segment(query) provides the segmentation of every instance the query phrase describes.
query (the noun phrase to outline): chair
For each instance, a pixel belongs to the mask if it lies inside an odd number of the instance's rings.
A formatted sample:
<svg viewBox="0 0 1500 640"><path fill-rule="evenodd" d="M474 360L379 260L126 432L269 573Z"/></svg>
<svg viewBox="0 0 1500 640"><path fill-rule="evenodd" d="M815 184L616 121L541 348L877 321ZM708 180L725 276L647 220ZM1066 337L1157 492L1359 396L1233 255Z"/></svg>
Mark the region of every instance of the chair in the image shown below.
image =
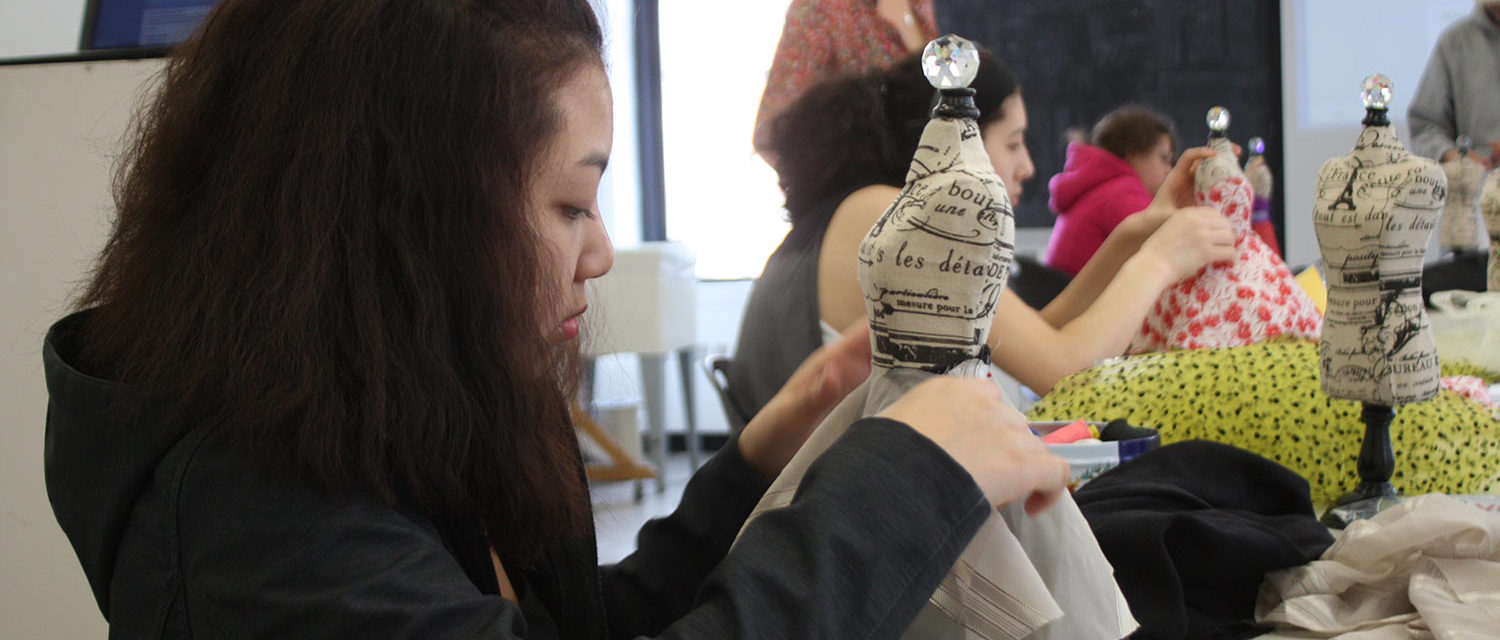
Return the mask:
<svg viewBox="0 0 1500 640"><path fill-rule="evenodd" d="M729 356L722 354L714 354L706 357L702 363L703 369L719 398L725 414L731 433L736 435L748 422L750 417L738 404L729 392L728 383L729 370L732 365L732 360Z"/></svg>
<svg viewBox="0 0 1500 640"><path fill-rule="evenodd" d="M1013 269L1008 285L1022 300L1035 309L1041 309L1053 300L1073 279L1064 272L1047 266L1028 255L1016 254L1013 258Z"/></svg>
<svg viewBox="0 0 1500 640"><path fill-rule="evenodd" d="M647 419L648 455L657 472L655 482L658 494L665 490L664 472L667 446L666 421L667 360L675 355L680 371L690 463L696 468L698 449L691 380L692 361L696 358L696 257L684 245L668 242L649 242L633 247L616 247L614 267L607 275L592 281L590 298L602 319L591 339L583 344L589 358L616 353L635 353L640 357L643 394Z"/></svg>

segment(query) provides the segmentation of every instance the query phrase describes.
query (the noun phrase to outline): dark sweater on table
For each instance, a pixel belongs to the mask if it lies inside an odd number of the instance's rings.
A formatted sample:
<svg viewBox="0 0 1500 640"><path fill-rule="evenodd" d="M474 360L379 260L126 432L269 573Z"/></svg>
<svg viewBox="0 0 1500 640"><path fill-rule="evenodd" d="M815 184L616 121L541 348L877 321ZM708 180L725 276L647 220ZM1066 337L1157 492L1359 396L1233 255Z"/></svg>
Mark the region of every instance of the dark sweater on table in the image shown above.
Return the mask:
<svg viewBox="0 0 1500 640"><path fill-rule="evenodd" d="M935 445L903 424L877 418L860 421L813 466L792 505L759 516L731 550L735 535L767 485L748 466L732 442L694 475L675 513L642 527L636 552L615 566L597 567L593 536L556 546L536 568L510 573L521 599L519 606L500 597L484 540L473 523L438 522L417 512L357 499L334 500L301 483L271 480L251 470L227 431L207 424L171 425L152 420L150 408L132 388L78 371L72 332L83 317L75 314L51 328L43 351L50 398L46 439L46 477L51 503L83 566L113 638L157 637L396 638L895 638L905 629L991 510L970 476Z"/></svg>

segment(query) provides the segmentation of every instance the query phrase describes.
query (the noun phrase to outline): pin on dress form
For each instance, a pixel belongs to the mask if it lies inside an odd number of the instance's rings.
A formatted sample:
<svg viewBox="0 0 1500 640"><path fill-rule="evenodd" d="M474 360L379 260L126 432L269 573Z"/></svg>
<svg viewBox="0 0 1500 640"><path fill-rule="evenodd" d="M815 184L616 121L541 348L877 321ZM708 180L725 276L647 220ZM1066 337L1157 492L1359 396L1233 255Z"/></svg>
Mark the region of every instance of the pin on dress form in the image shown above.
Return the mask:
<svg viewBox="0 0 1500 640"><path fill-rule="evenodd" d="M983 378L989 376L989 332L1010 265L1015 225L1005 186L994 170L981 141L970 83L978 67L978 48L964 39L946 35L930 43L923 55L923 72L939 94L899 195L873 226L858 249L859 277L870 326L874 367L868 379L841 402L809 438L765 494L750 517L790 503L809 465L858 419L877 414L915 385L939 375ZM1127 636L1137 626L1090 529L1072 498L1065 495L1051 510L1030 517L1016 502L994 511L960 556L953 569L902 637L935 638L1070 640L1112 639Z"/></svg>
<svg viewBox="0 0 1500 640"><path fill-rule="evenodd" d="M1227 132L1231 119L1229 110L1218 105L1207 111L1206 121L1210 130L1208 145L1216 154L1200 162L1195 172L1195 203L1215 208L1230 221L1235 237L1235 260L1212 264L1162 292L1128 349L1133 354L1178 349L1192 349L1243 346L1279 337L1317 338L1320 316L1315 305L1299 285L1281 258L1251 229L1252 189L1239 165Z"/></svg>
<svg viewBox="0 0 1500 640"><path fill-rule="evenodd" d="M1427 400L1438 394L1440 376L1436 348L1421 296L1421 271L1425 249L1446 203L1446 176L1437 163L1412 155L1402 146L1386 114L1393 94L1389 79L1377 73L1363 80L1361 96L1366 112L1360 136L1351 154L1326 161L1319 173L1314 206L1314 225L1328 281L1328 304L1320 346L1320 383L1328 396L1362 402L1361 418L1366 427L1357 463L1360 482L1354 490L1338 499L1322 521L1330 526L1341 527L1353 520L1369 517L1396 501L1398 493L1390 481L1395 468L1389 430L1397 406Z"/></svg>
<svg viewBox="0 0 1500 640"><path fill-rule="evenodd" d="M1458 152L1454 158L1442 163L1448 185L1448 199L1439 230L1440 243L1443 249L1450 251L1459 256L1476 252L1482 243L1482 237L1478 201L1484 180L1484 169L1470 157L1471 141L1468 135L1460 135L1456 141Z"/></svg>

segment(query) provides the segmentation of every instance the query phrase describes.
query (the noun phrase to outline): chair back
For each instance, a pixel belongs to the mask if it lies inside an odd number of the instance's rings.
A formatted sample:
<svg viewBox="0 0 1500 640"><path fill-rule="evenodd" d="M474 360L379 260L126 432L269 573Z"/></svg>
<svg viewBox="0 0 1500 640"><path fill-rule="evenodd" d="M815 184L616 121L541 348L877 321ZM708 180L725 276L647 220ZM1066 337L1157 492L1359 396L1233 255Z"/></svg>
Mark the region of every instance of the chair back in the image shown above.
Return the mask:
<svg viewBox="0 0 1500 640"><path fill-rule="evenodd" d="M723 354L713 354L706 357L702 364L705 373L716 392L723 408L731 433L736 434L748 423L749 417L729 393L728 386L728 378L729 370L732 365L732 358Z"/></svg>

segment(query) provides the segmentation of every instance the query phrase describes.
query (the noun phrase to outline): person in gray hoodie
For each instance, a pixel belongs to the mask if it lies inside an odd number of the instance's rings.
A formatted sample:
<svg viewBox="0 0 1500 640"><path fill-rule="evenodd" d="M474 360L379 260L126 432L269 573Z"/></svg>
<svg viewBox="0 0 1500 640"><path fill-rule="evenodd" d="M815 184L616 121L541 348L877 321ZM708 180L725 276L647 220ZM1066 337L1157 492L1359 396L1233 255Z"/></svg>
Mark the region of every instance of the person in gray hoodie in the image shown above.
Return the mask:
<svg viewBox="0 0 1500 640"><path fill-rule="evenodd" d="M1477 7L1472 14L1449 27L1440 37L1434 48L1407 113L1412 139L1411 148L1417 154L1441 161L1452 160L1458 153L1457 137L1468 135L1474 142L1473 159L1490 171L1500 157L1500 0L1477 0Z"/></svg>

